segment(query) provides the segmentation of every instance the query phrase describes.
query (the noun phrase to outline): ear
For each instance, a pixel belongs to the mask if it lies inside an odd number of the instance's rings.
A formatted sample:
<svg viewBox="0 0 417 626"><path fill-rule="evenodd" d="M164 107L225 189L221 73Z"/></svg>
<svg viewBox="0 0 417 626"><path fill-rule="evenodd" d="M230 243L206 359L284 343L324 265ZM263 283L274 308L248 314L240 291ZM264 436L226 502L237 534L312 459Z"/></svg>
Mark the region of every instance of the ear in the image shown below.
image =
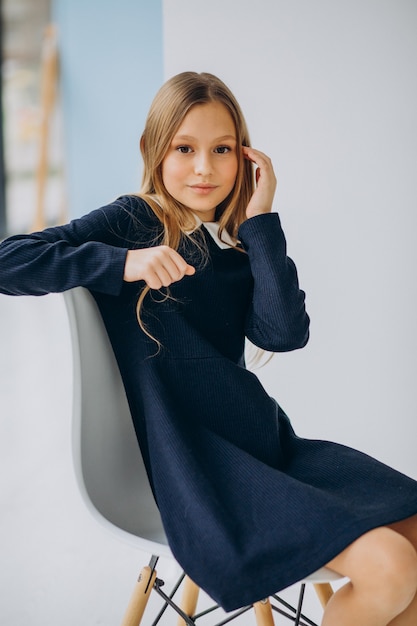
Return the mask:
<svg viewBox="0 0 417 626"><path fill-rule="evenodd" d="M142 135L140 141L140 149L143 156L145 152L145 140L144 135Z"/></svg>

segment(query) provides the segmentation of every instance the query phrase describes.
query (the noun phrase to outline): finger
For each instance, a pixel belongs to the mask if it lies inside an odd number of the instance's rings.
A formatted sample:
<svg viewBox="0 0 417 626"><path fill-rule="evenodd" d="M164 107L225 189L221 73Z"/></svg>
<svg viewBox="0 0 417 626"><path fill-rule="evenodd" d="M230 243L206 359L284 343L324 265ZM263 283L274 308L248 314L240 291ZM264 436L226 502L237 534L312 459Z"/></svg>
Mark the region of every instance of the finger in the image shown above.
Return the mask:
<svg viewBox="0 0 417 626"><path fill-rule="evenodd" d="M151 289L158 289L169 286L174 282L181 280L186 274L191 275L195 273L195 269L187 263L178 252L167 246L163 245L146 251L147 255L143 270L142 277Z"/></svg>
<svg viewBox="0 0 417 626"><path fill-rule="evenodd" d="M186 275L191 275L195 273L195 269L186 263L185 261L176 251L169 249L160 260L160 265L157 266L157 275L163 286L167 287L174 282L178 282Z"/></svg>
<svg viewBox="0 0 417 626"><path fill-rule="evenodd" d="M249 160L253 160L257 157L259 157L262 153L259 151L254 149L254 148L246 146L242 146L243 155Z"/></svg>
<svg viewBox="0 0 417 626"><path fill-rule="evenodd" d="M252 148L247 147L243 147L245 157L257 166L255 173L255 179L257 187L262 177L263 184L276 184L276 178L272 162L268 156L261 152Z"/></svg>
<svg viewBox="0 0 417 626"><path fill-rule="evenodd" d="M147 275L144 279L147 285L152 289L159 289L163 286L161 281L157 273L153 271L149 271Z"/></svg>
<svg viewBox="0 0 417 626"><path fill-rule="evenodd" d="M243 155L245 159L252 162L252 163L256 162L254 160L255 155L253 151L254 150L248 147L244 146L242 148Z"/></svg>
<svg viewBox="0 0 417 626"><path fill-rule="evenodd" d="M172 259L167 259L166 262L165 269L168 271L171 278L171 282L175 282L180 280L186 275L191 275L195 273L195 268L186 263L178 254L180 261L176 257Z"/></svg>
<svg viewBox="0 0 417 626"><path fill-rule="evenodd" d="M256 161L254 159L250 159L253 164L254 164L255 168L255 181L257 186L262 177L265 177L265 179L273 179L275 175L272 165L267 162L257 158Z"/></svg>
<svg viewBox="0 0 417 626"><path fill-rule="evenodd" d="M193 275L195 272L195 268L187 263L184 259L179 253L172 249L170 249L171 256L170 257L172 261L175 265L179 273L179 280L185 275Z"/></svg>
<svg viewBox="0 0 417 626"><path fill-rule="evenodd" d="M250 147L242 146L244 157L257 165L265 167L272 167L272 162L270 158L264 153L260 151Z"/></svg>
<svg viewBox="0 0 417 626"><path fill-rule="evenodd" d="M184 269L180 271L177 269L170 272L170 277L171 275L172 282L176 282L182 279L185 275L189 276L194 275L196 271L194 267L186 263Z"/></svg>
<svg viewBox="0 0 417 626"><path fill-rule="evenodd" d="M187 264L187 269L186 267L185 275L186 275L190 276L195 274L195 267L192 266Z"/></svg>

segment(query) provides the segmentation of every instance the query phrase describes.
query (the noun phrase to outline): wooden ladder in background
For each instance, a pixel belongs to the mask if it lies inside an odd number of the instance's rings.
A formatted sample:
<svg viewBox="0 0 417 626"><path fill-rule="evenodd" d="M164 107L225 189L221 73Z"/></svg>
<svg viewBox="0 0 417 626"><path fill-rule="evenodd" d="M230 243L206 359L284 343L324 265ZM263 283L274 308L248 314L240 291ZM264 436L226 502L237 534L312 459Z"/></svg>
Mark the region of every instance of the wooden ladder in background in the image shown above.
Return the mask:
<svg viewBox="0 0 417 626"><path fill-rule="evenodd" d="M36 172L36 197L35 212L32 227L33 232L46 228L45 203L45 198L48 174L49 156L49 142L51 125L57 97L58 79L58 58L57 35L56 27L51 23L46 27L42 46L41 69L41 88L40 111L39 144Z"/></svg>

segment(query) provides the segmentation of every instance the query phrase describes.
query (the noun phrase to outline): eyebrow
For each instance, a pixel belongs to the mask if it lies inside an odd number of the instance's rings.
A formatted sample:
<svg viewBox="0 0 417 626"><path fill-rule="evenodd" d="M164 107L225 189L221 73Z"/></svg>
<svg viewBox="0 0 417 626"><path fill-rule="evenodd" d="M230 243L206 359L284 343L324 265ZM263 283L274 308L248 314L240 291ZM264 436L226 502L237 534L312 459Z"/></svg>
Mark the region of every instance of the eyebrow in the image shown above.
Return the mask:
<svg viewBox="0 0 417 626"><path fill-rule="evenodd" d="M214 143L222 141L230 140L237 141L237 140L236 136L228 134L214 139L213 142ZM196 140L196 138L192 136L184 135L175 135L173 139L177 141L177 140L186 141L192 141Z"/></svg>

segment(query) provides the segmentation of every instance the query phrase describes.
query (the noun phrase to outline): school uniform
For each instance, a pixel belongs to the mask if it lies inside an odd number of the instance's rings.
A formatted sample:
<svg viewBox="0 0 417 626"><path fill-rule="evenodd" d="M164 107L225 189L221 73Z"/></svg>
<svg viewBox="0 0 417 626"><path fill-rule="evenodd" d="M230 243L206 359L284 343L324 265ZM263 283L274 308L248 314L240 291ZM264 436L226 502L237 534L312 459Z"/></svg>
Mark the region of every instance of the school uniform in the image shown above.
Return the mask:
<svg viewBox="0 0 417 626"><path fill-rule="evenodd" d="M0 247L0 292L11 295L61 292L80 285L90 290L97 301L121 371L139 443L172 552L187 574L227 611L252 603L284 588L323 566L363 533L417 513L417 482L360 452L335 443L298 438L281 406L266 393L256 376L245 368L244 354L245 338L265 350L280 352L302 348L309 339L309 319L305 309L305 295L299 286L295 265L286 253L286 243L277 213L256 216L242 223L238 233L241 249L231 248L226 233L219 241L216 224L199 223L189 239L185 237L178 250L197 272L160 291L151 291L145 298L141 321L160 346L140 328L136 316L136 302L145 282L125 283L123 277L127 249L161 244L162 227L149 206L137 196L123 196L113 203L73 222L34 234L9 238Z"/></svg>

